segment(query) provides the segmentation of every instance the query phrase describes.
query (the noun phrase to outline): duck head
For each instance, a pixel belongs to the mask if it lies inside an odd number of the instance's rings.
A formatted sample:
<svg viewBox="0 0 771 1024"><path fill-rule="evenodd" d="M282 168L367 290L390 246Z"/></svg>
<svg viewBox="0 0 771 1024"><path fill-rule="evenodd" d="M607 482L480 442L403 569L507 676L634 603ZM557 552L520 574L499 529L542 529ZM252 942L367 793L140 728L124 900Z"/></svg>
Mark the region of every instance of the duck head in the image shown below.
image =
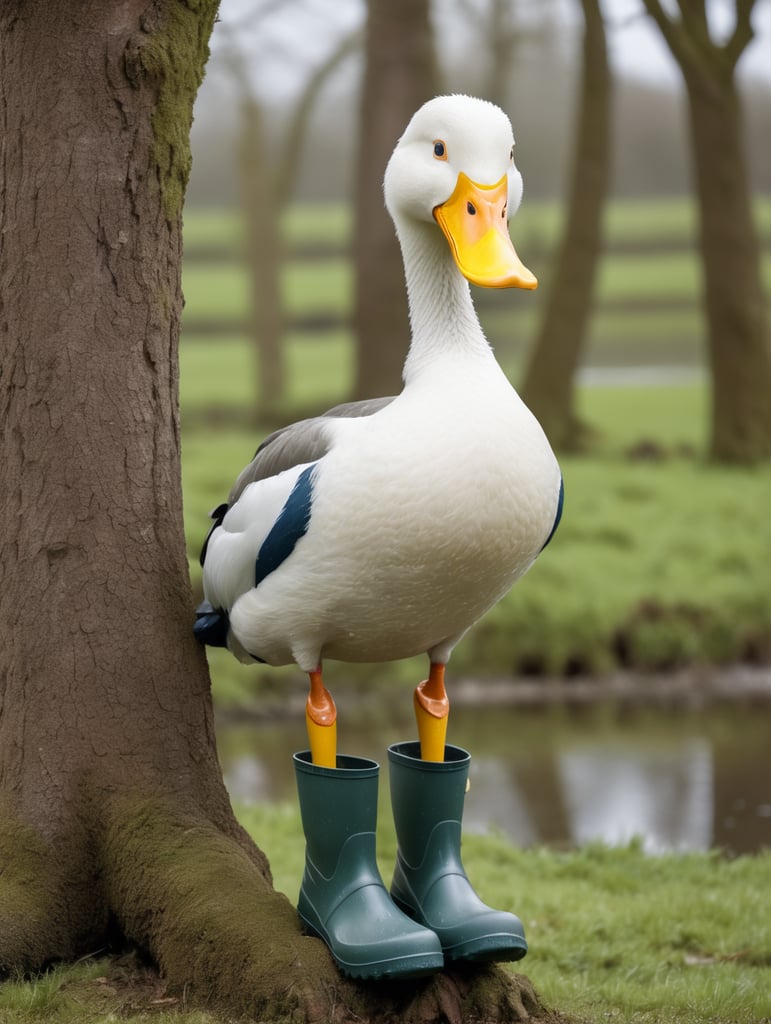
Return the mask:
<svg viewBox="0 0 771 1024"><path fill-rule="evenodd" d="M510 121L500 108L491 103L464 95L436 97L418 110L409 123L387 166L384 185L386 205L398 229L405 219L438 225L448 242L453 259L463 276L476 285L496 288L515 287L536 289L537 279L519 260L509 235L508 221L520 205L523 189L522 177L514 162L514 139Z"/></svg>

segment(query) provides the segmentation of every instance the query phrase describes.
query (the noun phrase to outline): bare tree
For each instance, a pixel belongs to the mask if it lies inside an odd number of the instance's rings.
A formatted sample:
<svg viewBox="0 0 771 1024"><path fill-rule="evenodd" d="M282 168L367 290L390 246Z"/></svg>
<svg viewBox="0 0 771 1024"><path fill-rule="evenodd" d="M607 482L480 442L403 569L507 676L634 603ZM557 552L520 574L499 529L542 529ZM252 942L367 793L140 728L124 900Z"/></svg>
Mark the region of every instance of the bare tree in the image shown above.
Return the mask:
<svg viewBox="0 0 771 1024"><path fill-rule="evenodd" d="M751 21L755 0L734 0L735 27L724 42L716 42L711 36L705 0L677 0L679 16L667 13L658 0L642 0L682 71L687 91L693 165L699 209L709 356L712 382L712 418L710 453L713 459L746 464L771 457L771 345L767 307L762 281L759 242L753 220L748 174L742 135L742 106L735 79L737 63L754 36Z"/></svg>
<svg viewBox="0 0 771 1024"><path fill-rule="evenodd" d="M245 27L250 30L246 38L253 42L255 28L277 11L278 5L272 0L268 0L237 23L222 22L227 44L225 64L239 96L240 128L237 165L240 190L240 206L244 219L246 259L251 293L250 332L254 340L257 356L257 407L261 417L271 419L280 409L286 393L286 375L284 343L288 317L282 294L282 276L286 255L283 235L282 216L292 196L308 123L317 99L328 79L347 58L361 46L361 32L357 30L343 35L306 80L283 133L272 146L267 139L265 103L255 89L250 72L254 59L253 46L248 50L242 40Z"/></svg>
<svg viewBox="0 0 771 1024"><path fill-rule="evenodd" d="M267 860L235 820L217 761L208 675L203 652L192 638L192 604L183 535L177 390L182 206L190 164L188 143L193 101L203 73L217 1L143 0L117 7L111 0L83 0L77 5L44 5L32 0L11 0L0 7L0 230L0 336L3 343L0 460L3 470L0 564L0 974L30 970L129 940L151 955L172 987L264 1019L359 1021L521 1020L540 1011L528 982L497 969L442 974L413 986L357 986L340 978L323 943L301 936L295 911L272 887Z"/></svg>
<svg viewBox="0 0 771 1024"><path fill-rule="evenodd" d="M283 342L286 322L282 291L281 273L284 262L284 249L281 220L282 205L276 192L274 174L268 158L269 147L265 144L264 113L261 101L245 90L240 97L240 131L237 161L241 210L244 218L246 262L250 286L250 334L254 341L257 358L256 406L261 415L269 417L278 410L286 392L286 374Z"/></svg>
<svg viewBox="0 0 771 1024"><path fill-rule="evenodd" d="M484 47L484 59L474 62L473 72L478 78L481 95L507 110L512 94L512 80L515 76L520 58L527 47L547 41L554 31L557 13L555 0L492 0L481 3L476 0L455 0L458 11L476 37L475 43Z"/></svg>
<svg viewBox="0 0 771 1024"><path fill-rule="evenodd" d="M581 0L585 23L581 85L567 216L543 318L521 390L523 398L540 421L554 445L565 450L580 447L582 433L575 408L574 384L591 312L594 282L602 245L602 217L609 185L611 77L608 62L604 23L598 0Z"/></svg>
<svg viewBox="0 0 771 1024"><path fill-rule="evenodd" d="M394 146L413 113L433 94L435 78L428 0L369 0L365 44L365 75L362 95L356 178L353 256L356 275L353 321L357 358L354 397L363 398L399 391L402 367L409 339L407 305L401 256L391 220L384 208L382 185L385 168Z"/></svg>

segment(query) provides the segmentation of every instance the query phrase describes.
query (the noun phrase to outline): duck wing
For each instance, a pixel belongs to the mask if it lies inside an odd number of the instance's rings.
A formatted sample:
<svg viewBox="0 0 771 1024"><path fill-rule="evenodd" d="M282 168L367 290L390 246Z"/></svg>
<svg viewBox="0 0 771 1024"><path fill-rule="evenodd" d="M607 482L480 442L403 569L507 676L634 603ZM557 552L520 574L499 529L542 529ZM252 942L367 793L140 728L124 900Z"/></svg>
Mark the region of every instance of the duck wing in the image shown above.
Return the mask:
<svg viewBox="0 0 771 1024"><path fill-rule="evenodd" d="M201 550L200 565L204 566L209 545L228 512L251 484L266 480L267 492L260 496L258 520L263 521L261 527L255 522L257 532L265 535L258 552L254 569L254 585L275 569L292 551L298 539L306 531L310 517L312 472L316 464L331 448L333 440L329 426L334 419L372 416L393 401L392 397L339 404L322 415L299 421L272 433L259 446L254 457L238 477L227 502L219 505L210 515L212 523ZM216 607L207 599L196 610L195 633L201 642L214 646L228 646L229 616L225 609ZM287 473L296 468L296 474Z"/></svg>
<svg viewBox="0 0 771 1024"><path fill-rule="evenodd" d="M296 422L277 430L264 439L258 448L252 461L246 466L237 479L229 496L228 507L236 502L246 486L296 466L316 461L325 455L332 445L332 439L329 429L330 421L341 418L367 417L378 412L392 402L395 396L339 404L321 415Z"/></svg>
<svg viewBox="0 0 771 1024"><path fill-rule="evenodd" d="M228 501L217 506L210 514L212 524L202 547L199 561L203 567L212 534L221 524L226 514L250 484L276 476L286 470L316 462L325 455L333 443L329 425L334 419L365 417L373 415L391 403L395 396L344 403L336 406L319 416L305 419L276 430L262 441L251 461L239 475L230 493Z"/></svg>

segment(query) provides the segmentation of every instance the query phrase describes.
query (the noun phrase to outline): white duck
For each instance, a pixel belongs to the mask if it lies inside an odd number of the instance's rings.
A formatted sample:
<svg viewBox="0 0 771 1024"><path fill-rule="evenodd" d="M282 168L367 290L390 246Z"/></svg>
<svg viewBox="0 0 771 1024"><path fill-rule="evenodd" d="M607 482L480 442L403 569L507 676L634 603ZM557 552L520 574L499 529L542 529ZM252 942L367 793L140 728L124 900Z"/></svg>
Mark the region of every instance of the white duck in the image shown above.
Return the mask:
<svg viewBox="0 0 771 1024"><path fill-rule="evenodd" d="M403 252L412 334L399 396L343 405L322 416L290 425L267 438L237 480L227 504L218 508L202 554L205 602L199 610L196 631L202 641L228 647L239 660L297 665L309 674L308 725L314 763L335 766L334 702L321 681L323 659L368 662L400 659L426 652L430 660L430 677L415 690L422 758L442 761L448 708L443 671L455 645L531 565L556 528L562 510L562 481L558 464L543 431L500 369L476 317L467 281L486 286L536 288L536 279L519 261L508 234L508 218L520 206L523 185L513 159L514 143L510 121L500 109L485 101L457 95L435 98L416 112L394 151L385 174L385 197Z"/></svg>

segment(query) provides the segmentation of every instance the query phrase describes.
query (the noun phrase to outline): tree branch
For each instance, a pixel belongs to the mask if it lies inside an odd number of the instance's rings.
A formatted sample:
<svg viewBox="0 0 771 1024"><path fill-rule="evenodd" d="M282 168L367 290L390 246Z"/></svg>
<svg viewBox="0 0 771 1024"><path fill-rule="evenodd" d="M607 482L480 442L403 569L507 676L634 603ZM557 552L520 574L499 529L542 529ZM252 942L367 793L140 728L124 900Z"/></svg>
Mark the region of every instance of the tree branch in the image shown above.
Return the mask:
<svg viewBox="0 0 771 1024"><path fill-rule="evenodd" d="M357 28L343 37L322 63L313 73L306 83L295 108L283 146L275 183L277 199L280 205L284 205L292 193L299 165L299 153L306 135L308 122L315 102L325 82L344 61L363 45L363 28Z"/></svg>
<svg viewBox="0 0 771 1024"><path fill-rule="evenodd" d="M678 62L680 62L683 45L684 30L681 22L674 20L667 15L661 5L660 0L643 0L644 7L661 32L670 50Z"/></svg>
<svg viewBox="0 0 771 1024"><path fill-rule="evenodd" d="M681 18L675 19L666 14L659 0L643 0L644 5L649 14L659 28L671 52L681 69L703 67L707 64L714 64L717 58L722 61L722 49L714 44L710 37L704 0L677 0Z"/></svg>
<svg viewBox="0 0 771 1024"><path fill-rule="evenodd" d="M723 51L729 66L733 70L744 51L754 37L754 32L751 22L751 16L756 0L736 0L736 19L734 31L724 46Z"/></svg>

